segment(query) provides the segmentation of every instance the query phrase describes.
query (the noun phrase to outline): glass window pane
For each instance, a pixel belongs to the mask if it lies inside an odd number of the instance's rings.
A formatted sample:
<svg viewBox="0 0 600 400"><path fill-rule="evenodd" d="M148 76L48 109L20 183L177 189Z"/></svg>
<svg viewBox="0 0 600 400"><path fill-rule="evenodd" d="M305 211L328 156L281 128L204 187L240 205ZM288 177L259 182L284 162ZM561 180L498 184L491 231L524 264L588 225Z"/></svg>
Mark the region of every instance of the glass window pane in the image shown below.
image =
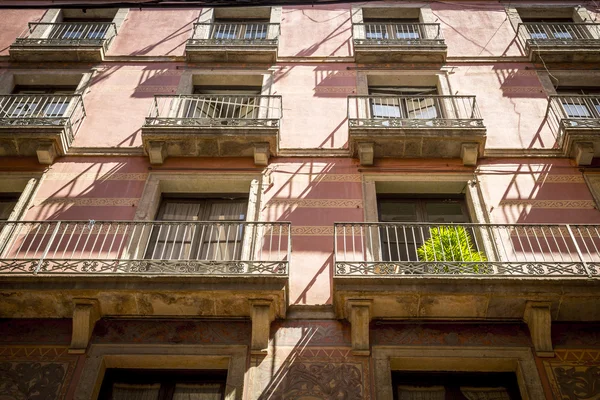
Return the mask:
<svg viewBox="0 0 600 400"><path fill-rule="evenodd" d="M386 200L381 200L380 203L380 221L385 222L414 222L418 221L417 212L417 204L413 202Z"/></svg>
<svg viewBox="0 0 600 400"><path fill-rule="evenodd" d="M173 400L222 400L222 393L223 389L221 384L176 384Z"/></svg>
<svg viewBox="0 0 600 400"><path fill-rule="evenodd" d="M116 383L113 385L112 396L112 400L158 400L160 388L160 384L130 384Z"/></svg>
<svg viewBox="0 0 600 400"><path fill-rule="evenodd" d="M439 222L446 223L444 222L464 223L468 222L468 218L464 215L463 210L462 203L458 202L445 202L441 201L437 202L431 201L426 203L425 208L427 216L427 222Z"/></svg>

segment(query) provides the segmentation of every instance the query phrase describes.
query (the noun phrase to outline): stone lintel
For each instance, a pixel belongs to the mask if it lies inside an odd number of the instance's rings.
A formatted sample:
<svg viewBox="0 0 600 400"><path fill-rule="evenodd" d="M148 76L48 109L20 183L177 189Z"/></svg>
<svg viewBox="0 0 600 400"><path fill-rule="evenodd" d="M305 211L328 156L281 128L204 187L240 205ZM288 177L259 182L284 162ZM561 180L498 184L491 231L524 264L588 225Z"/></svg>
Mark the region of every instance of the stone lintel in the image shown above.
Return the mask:
<svg viewBox="0 0 600 400"><path fill-rule="evenodd" d="M478 157L478 151L479 145L476 143L463 143L461 146L461 156L464 166L476 166Z"/></svg>
<svg viewBox="0 0 600 400"><path fill-rule="evenodd" d="M45 142L47 143L42 143L37 147L36 152L38 158L39 164L51 165L54 161L57 156L57 152L54 143L50 142Z"/></svg>
<svg viewBox="0 0 600 400"><path fill-rule="evenodd" d="M74 301L72 340L69 350L69 353L85 353L87 347L95 325L100 317L100 312L99 303L96 299L76 298L72 300Z"/></svg>
<svg viewBox="0 0 600 400"><path fill-rule="evenodd" d="M165 142L159 141L149 141L148 153L151 164L163 164L167 156L166 147Z"/></svg>
<svg viewBox="0 0 600 400"><path fill-rule="evenodd" d="M578 142L574 144L574 155L575 161L578 166L582 166L591 165L594 154L594 147L593 143L587 142Z"/></svg>
<svg viewBox="0 0 600 400"><path fill-rule="evenodd" d="M347 300L347 313L348 319L351 325L351 330L352 352L355 355L361 355L368 356L370 353L370 348L369 329L371 318L371 300L358 299L360 300Z"/></svg>
<svg viewBox="0 0 600 400"><path fill-rule="evenodd" d="M268 166L268 161L270 156L269 143L254 143L254 161L255 165L262 166Z"/></svg>
<svg viewBox="0 0 600 400"><path fill-rule="evenodd" d="M268 345L270 333L270 326L275 317L274 312L273 301L268 299L250 299L252 327L251 350L251 354L258 355L266 355L268 352Z"/></svg>
<svg viewBox="0 0 600 400"><path fill-rule="evenodd" d="M551 337L551 302L545 302L527 301L524 316L524 320L528 325L531 337L536 353L537 357L554 357L554 354Z"/></svg>
<svg viewBox="0 0 600 400"><path fill-rule="evenodd" d="M360 142L362 143L358 143L358 153L360 164L364 166L368 166L373 165L374 161L374 144L372 143Z"/></svg>

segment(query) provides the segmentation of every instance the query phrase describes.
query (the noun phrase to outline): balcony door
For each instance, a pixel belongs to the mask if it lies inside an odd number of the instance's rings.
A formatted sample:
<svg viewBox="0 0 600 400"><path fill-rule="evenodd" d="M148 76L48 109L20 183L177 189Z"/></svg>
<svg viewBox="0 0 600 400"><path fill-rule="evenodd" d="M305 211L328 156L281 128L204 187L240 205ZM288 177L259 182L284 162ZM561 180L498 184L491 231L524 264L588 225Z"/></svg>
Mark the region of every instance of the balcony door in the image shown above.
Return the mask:
<svg viewBox="0 0 600 400"><path fill-rule="evenodd" d="M527 31L531 39L538 40L559 39L569 40L578 38L578 32L574 31L572 26L573 22L572 18L522 18L522 22L527 23Z"/></svg>
<svg viewBox="0 0 600 400"><path fill-rule="evenodd" d="M49 39L76 40L92 39L101 40L105 38L111 23L112 19L108 18L104 19L100 19L64 18L62 23L56 24L52 29L49 35Z"/></svg>
<svg viewBox="0 0 600 400"><path fill-rule="evenodd" d="M365 38L369 40L413 40L421 38L423 36L420 31L419 20L418 18L399 19L399 18L390 19L364 18Z"/></svg>
<svg viewBox="0 0 600 400"><path fill-rule="evenodd" d="M373 119L434 119L442 117L441 108L437 97L430 97L437 94L437 87L369 87L371 115Z"/></svg>
<svg viewBox="0 0 600 400"><path fill-rule="evenodd" d="M225 261L239 260L242 254L244 231L244 226L248 205L247 197L238 197L234 196L229 198L223 197L199 198L163 198L156 220L165 223L159 223L154 226L146 253L145 259Z"/></svg>
<svg viewBox="0 0 600 400"><path fill-rule="evenodd" d="M66 114L75 91L76 87L59 86L47 87L23 86L17 86L13 91L14 96L9 96L0 106L0 113L3 117L10 118L58 118L62 117Z"/></svg>
<svg viewBox="0 0 600 400"><path fill-rule="evenodd" d="M459 197L449 198L402 198L383 196L378 198L379 221L392 224L381 226L380 231L382 261L418 261L417 250L430 237L429 228L425 226L400 226L394 224L427 223L439 224L470 223L464 199Z"/></svg>
<svg viewBox="0 0 600 400"><path fill-rule="evenodd" d="M246 86L238 87L229 87L225 86L221 87L195 86L192 96L186 96L179 106L178 116L190 119L199 119L215 121L220 121L224 126L229 121L251 120L259 117L260 100L261 87Z"/></svg>
<svg viewBox="0 0 600 400"><path fill-rule="evenodd" d="M7 221L9 217L16 205L18 201L20 194L16 193L0 193L0 222Z"/></svg>
<svg viewBox="0 0 600 400"><path fill-rule="evenodd" d="M560 100L564 113L567 118L598 119L600 118L600 87L559 87L556 90L558 96L560 96Z"/></svg>
<svg viewBox="0 0 600 400"><path fill-rule="evenodd" d="M241 20L231 19L216 19L211 32L211 39L224 40L262 40L267 39L268 33L269 19L245 19Z"/></svg>

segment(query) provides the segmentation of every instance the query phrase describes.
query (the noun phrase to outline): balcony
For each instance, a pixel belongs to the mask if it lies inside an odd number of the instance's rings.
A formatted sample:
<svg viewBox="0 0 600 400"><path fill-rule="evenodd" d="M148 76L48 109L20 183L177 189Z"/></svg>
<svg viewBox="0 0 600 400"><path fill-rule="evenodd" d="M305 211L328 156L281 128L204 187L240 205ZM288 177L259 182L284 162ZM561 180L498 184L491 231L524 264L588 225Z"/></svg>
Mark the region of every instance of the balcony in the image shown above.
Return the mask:
<svg viewBox="0 0 600 400"><path fill-rule="evenodd" d="M536 62L600 62L600 25L592 23L539 23L522 23L518 25L517 34L520 42L531 61Z"/></svg>
<svg viewBox="0 0 600 400"><path fill-rule="evenodd" d="M462 158L465 165L476 165L478 155L483 154L486 137L486 131L476 103L475 96L458 96L425 95L421 96L348 96L348 110L350 150L354 156L358 156L362 165L372 165L375 157L412 158Z"/></svg>
<svg viewBox="0 0 600 400"><path fill-rule="evenodd" d="M180 96L155 96L151 109L142 129L142 136L144 147L150 158L152 164L161 164L167 156L179 157L254 157L256 165L267 165L269 156L278 152L280 118L282 118L282 96L242 95L182 95Z"/></svg>
<svg viewBox="0 0 600 400"><path fill-rule="evenodd" d="M280 25L276 23L250 22L234 23L194 23L194 30L192 38L187 41L186 48L187 59L192 62L232 62L255 63L273 63L277 60L278 39L280 32Z"/></svg>
<svg viewBox="0 0 600 400"><path fill-rule="evenodd" d="M60 23L29 23L28 29L19 36L9 49L11 59L17 61L58 61L63 62L70 61L101 62L109 45L116 34L116 27L114 23L108 22L64 22Z"/></svg>
<svg viewBox="0 0 600 400"><path fill-rule="evenodd" d="M46 221L42 222L0 222L0 277L4 290L10 290L10 298L0 304L0 315L21 318L65 317L74 298L81 297L98 299L103 315L178 315L239 317L251 315L248 299L256 298L271 301L277 315L285 315L291 240L289 223L237 222L216 221L206 222L155 222Z"/></svg>
<svg viewBox="0 0 600 400"><path fill-rule="evenodd" d="M449 225L414 223L337 223L335 227L335 243L334 302L339 315L344 316L347 303L359 299L369 301L373 318L468 319L522 319L527 302L540 301L552 303L552 320L571 321L587 321L599 318L597 304L600 299L600 225L453 224Z"/></svg>
<svg viewBox="0 0 600 400"><path fill-rule="evenodd" d="M447 48L443 39L440 24L436 23L353 23L353 37L354 51L356 62L363 63L428 62L444 62L446 58Z"/></svg>
<svg viewBox="0 0 600 400"><path fill-rule="evenodd" d="M85 115L85 111L81 95L16 95L0 95L0 156L37 156L40 164L52 164L55 157L66 154Z"/></svg>
<svg viewBox="0 0 600 400"><path fill-rule="evenodd" d="M553 130L557 135L557 143L564 155L575 159L578 165L591 165L593 157L600 157L600 95L560 95L550 97L546 114L546 118Z"/></svg>

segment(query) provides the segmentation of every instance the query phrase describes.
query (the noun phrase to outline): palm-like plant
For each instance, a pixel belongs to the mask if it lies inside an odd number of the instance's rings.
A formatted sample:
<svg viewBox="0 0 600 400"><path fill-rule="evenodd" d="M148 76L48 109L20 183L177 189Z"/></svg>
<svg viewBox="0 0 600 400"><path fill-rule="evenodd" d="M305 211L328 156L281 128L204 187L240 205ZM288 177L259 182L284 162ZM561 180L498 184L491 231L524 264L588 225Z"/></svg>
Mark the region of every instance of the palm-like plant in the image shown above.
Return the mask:
<svg viewBox="0 0 600 400"><path fill-rule="evenodd" d="M433 273L486 273L485 265L473 263L488 261L484 253L474 249L471 237L465 228L461 226L439 226L430 228L430 237L421 247L417 249L418 256L420 261L431 262L469 262L456 264L456 269L447 265L433 265Z"/></svg>

